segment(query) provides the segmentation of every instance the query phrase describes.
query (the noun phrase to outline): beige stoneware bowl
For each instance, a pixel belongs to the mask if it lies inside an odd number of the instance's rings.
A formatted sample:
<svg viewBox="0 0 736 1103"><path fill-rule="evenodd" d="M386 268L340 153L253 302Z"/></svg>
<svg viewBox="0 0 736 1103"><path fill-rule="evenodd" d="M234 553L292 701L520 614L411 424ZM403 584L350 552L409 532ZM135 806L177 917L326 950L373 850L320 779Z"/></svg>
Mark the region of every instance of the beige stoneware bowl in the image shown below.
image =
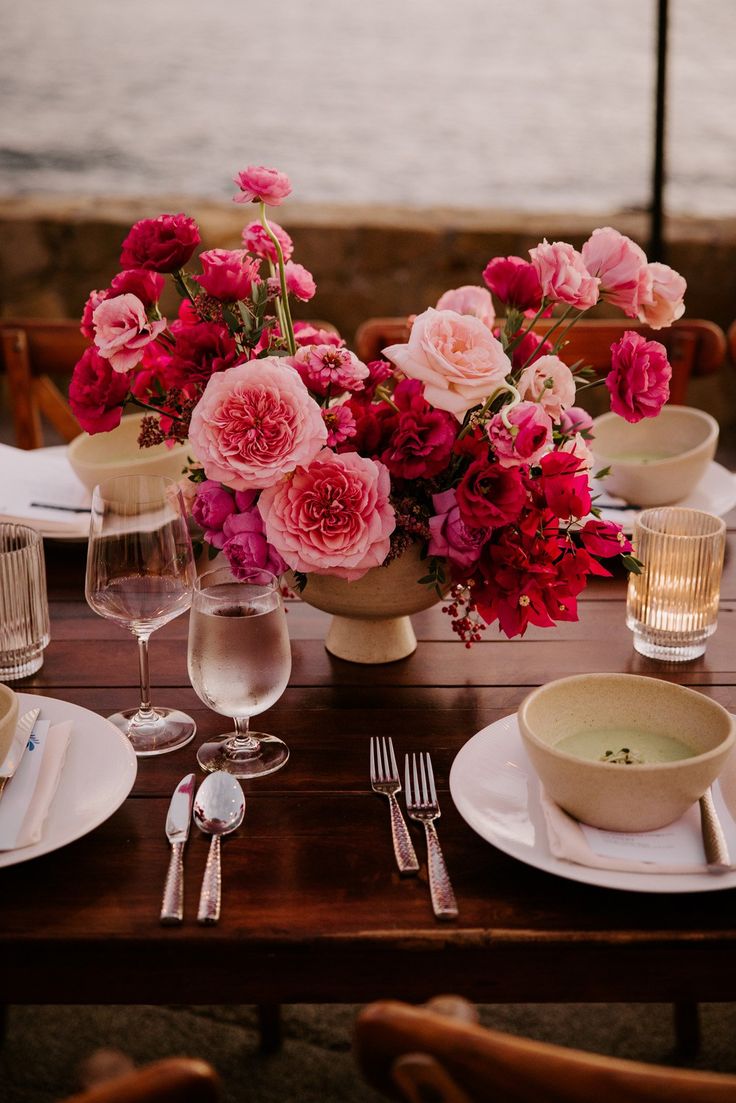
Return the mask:
<svg viewBox="0 0 736 1103"><path fill-rule="evenodd" d="M610 466L612 472L605 478L605 490L633 504L644 506L666 505L680 500L693 491L704 475L715 453L719 431L718 421L706 412L692 407L665 406L657 417L631 424L615 413L605 413L594 420L592 448L596 462L595 470Z"/></svg>
<svg viewBox="0 0 736 1103"><path fill-rule="evenodd" d="M82 433L69 444L67 452L69 463L82 483L91 491L98 484L114 477L132 475L163 475L179 480L189 452L188 442L170 447L163 444L144 449L140 449L137 442L143 413L125 416L118 427L110 432L93 435Z"/></svg>
<svg viewBox="0 0 736 1103"><path fill-rule="evenodd" d="M529 693L520 707L518 718L522 739L530 759L548 795L567 812L584 823L607 830L634 832L658 829L677 819L698 800L719 775L736 741L735 720L721 705L697 692L666 681L629 674L583 674L551 682ZM697 753L691 757L669 762L620 765L588 760L556 749L555 744L567 735L613 729L639 731L676 738Z"/></svg>
<svg viewBox="0 0 736 1103"><path fill-rule="evenodd" d="M16 729L19 709L18 697L14 691L4 684L0 682L0 765L4 762Z"/></svg>

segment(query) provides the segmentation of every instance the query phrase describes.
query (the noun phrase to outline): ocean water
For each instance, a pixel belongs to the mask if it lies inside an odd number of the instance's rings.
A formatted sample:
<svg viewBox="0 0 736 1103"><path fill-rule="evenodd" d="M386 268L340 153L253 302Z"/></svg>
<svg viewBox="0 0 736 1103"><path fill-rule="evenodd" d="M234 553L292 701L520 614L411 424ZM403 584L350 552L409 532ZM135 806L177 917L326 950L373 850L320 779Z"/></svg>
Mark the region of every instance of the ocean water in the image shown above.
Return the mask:
<svg viewBox="0 0 736 1103"><path fill-rule="evenodd" d="M295 198L308 202L367 203L591 212L641 208L648 203L653 125L655 0L353 0L120 0L0 0L0 195L39 193L136 196L170 193L224 199L233 193L232 176L249 163L279 167L292 177ZM671 212L736 215L736 0L671 0L667 204Z"/></svg>

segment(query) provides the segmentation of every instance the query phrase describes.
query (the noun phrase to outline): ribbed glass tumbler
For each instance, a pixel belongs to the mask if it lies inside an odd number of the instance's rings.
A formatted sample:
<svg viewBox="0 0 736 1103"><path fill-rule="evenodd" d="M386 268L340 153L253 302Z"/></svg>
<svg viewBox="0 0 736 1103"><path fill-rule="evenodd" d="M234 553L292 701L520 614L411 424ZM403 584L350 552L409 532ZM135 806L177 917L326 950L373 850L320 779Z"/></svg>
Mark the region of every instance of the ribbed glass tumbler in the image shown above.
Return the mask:
<svg viewBox="0 0 736 1103"><path fill-rule="evenodd" d="M0 524L0 681L10 681L30 675L42 666L44 648L49 644L49 617L42 538L37 532L26 526L9 522Z"/></svg>
<svg viewBox="0 0 736 1103"><path fill-rule="evenodd" d="M668 661L688 661L705 653L707 640L716 630L720 587L726 540L726 526L722 519L706 512L678 507L663 507L642 511L635 523L633 536L634 552L644 565L641 575L630 574L627 599L627 624L633 633L635 650L648 657Z"/></svg>

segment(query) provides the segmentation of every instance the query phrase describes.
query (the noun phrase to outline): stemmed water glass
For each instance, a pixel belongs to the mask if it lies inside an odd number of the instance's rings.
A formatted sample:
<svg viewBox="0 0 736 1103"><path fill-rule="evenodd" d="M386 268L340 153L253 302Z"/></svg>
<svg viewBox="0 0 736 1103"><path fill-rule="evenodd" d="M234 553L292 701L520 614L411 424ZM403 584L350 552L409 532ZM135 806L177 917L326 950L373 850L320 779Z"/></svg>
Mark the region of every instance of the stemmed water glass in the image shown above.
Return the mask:
<svg viewBox="0 0 736 1103"><path fill-rule="evenodd" d="M127 476L111 479L95 487L92 498L86 581L86 598L93 611L129 629L138 640L140 679L140 707L122 711L107 718L128 736L137 756L164 754L182 747L192 739L197 728L191 717L177 709L152 706L150 699L148 644L151 633L190 607L195 574L191 542L181 494L175 481L162 476Z"/></svg>
<svg viewBox="0 0 736 1103"><path fill-rule="evenodd" d="M253 569L236 579L228 568L217 568L203 575L195 583L189 629L188 666L190 680L199 698L216 712L233 719L234 731L200 746L197 755L198 762L206 771L223 770L239 778L253 778L271 773L283 766L289 757L289 749L281 739L273 735L249 731L249 719L271 707L285 691L291 671L291 653L285 614L277 578L268 571Z"/></svg>

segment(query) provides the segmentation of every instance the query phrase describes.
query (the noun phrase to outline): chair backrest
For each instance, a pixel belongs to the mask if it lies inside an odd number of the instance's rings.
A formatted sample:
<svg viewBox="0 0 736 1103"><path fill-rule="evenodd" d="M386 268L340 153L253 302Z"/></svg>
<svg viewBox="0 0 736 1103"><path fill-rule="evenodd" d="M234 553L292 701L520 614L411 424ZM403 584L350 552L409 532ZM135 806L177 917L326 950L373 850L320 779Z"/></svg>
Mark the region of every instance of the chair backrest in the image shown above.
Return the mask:
<svg viewBox="0 0 736 1103"><path fill-rule="evenodd" d="M733 321L730 326L727 333L727 340L730 359L732 364L736 367L736 321Z"/></svg>
<svg viewBox="0 0 736 1103"><path fill-rule="evenodd" d="M204 1061L187 1058L171 1058L155 1062L117 1078L100 1083L83 1092L67 1098L63 1103L216 1103L220 1098L220 1082L213 1068Z"/></svg>
<svg viewBox="0 0 736 1103"><path fill-rule="evenodd" d="M659 341L666 347L673 371L670 390L670 402L681 405L686 401L687 387L691 375L704 375L717 371L723 363L726 351L726 339L722 329L712 322L701 320L681 320L666 329L655 331L635 321L630 320L582 319L566 335L567 342L560 357L571 364L581 360L590 365L600 374L606 374L610 368L610 346L628 330L640 332L645 338ZM408 318L375 318L362 323L356 334L356 353L361 360L370 361L380 356L382 349L391 344L407 341L410 331ZM554 324L552 319L535 325L535 331L542 335Z"/></svg>
<svg viewBox="0 0 736 1103"><path fill-rule="evenodd" d="M7 379L12 418L17 446L26 449L40 448L44 444L41 415L49 421L65 441L71 441L81 430L61 390L52 377L63 377L65 387L72 370L89 343L80 332L78 323L73 321L5 320L0 323L2 358Z"/></svg>
<svg viewBox="0 0 736 1103"><path fill-rule="evenodd" d="M443 1015L427 1008L418 1008L392 1001L383 1001L364 1008L356 1023L354 1039L355 1056L367 1081L384 1094L417 1103L569 1103L621 1103L635 1100L640 1103L736 1103L736 1076L651 1065L593 1054L513 1036Z"/></svg>

